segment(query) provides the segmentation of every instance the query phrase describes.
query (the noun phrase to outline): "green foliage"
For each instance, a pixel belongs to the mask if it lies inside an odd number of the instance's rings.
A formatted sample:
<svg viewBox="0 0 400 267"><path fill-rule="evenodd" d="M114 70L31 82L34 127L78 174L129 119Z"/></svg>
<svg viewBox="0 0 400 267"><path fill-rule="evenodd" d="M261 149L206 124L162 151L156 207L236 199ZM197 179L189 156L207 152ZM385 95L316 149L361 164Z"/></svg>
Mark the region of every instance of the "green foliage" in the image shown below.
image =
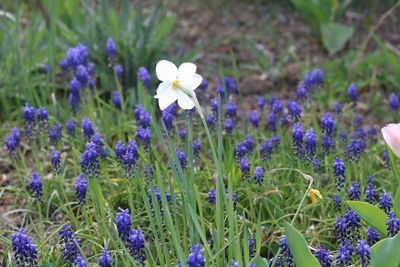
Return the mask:
<svg viewBox="0 0 400 267"><path fill-rule="evenodd" d="M377 231L386 236L387 236L387 225L386 227L387 216L382 210L375 206L365 202L355 201L347 201L348 205L362 218L370 225L374 227Z"/></svg>
<svg viewBox="0 0 400 267"><path fill-rule="evenodd" d="M257 256L253 259L252 263L255 264L256 264L257 267L268 267L270 266L267 259L263 258L259 256Z"/></svg>
<svg viewBox="0 0 400 267"><path fill-rule="evenodd" d="M326 48L329 52L331 54L333 54L340 50L344 45L351 37L353 34L354 29L351 27L346 26L342 24L337 23L333 23L331 24L323 24L319 27L321 27L321 34L323 43Z"/></svg>
<svg viewBox="0 0 400 267"><path fill-rule="evenodd" d="M285 221L284 228L285 228L286 242L287 242L291 252L293 254L293 258L296 266L303 267L316 267L320 266L318 261L311 252L305 240L302 236L293 226L286 222Z"/></svg>
<svg viewBox="0 0 400 267"><path fill-rule="evenodd" d="M354 31L353 27L344 25L337 22L343 15L346 9L350 4L352 0L346 0L340 3L339 0L292 0L292 2L301 13L315 36L320 39L330 54L333 54L340 50L351 37Z"/></svg>
<svg viewBox="0 0 400 267"><path fill-rule="evenodd" d="M395 235L397 236L391 238L387 238L378 242L373 246L371 248L371 267L378 267L382 266L389 267L398 267L400 264L400 255L399 251L400 245L400 234Z"/></svg>

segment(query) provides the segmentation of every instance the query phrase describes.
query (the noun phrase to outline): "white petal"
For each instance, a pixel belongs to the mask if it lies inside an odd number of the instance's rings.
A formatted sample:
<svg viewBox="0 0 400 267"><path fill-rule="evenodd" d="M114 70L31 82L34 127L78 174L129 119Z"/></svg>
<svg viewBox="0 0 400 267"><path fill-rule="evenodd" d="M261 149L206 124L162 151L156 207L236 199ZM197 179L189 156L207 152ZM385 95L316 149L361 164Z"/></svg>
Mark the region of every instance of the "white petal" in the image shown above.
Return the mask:
<svg viewBox="0 0 400 267"><path fill-rule="evenodd" d="M165 109L174 102L178 99L178 92L180 91L174 90L169 90L164 94L159 97L159 106L161 110L163 110Z"/></svg>
<svg viewBox="0 0 400 267"><path fill-rule="evenodd" d="M178 91L178 105L183 109L189 110L193 108L194 106L194 102L191 98L181 91Z"/></svg>
<svg viewBox="0 0 400 267"><path fill-rule="evenodd" d="M169 90L173 90L172 87L172 83L170 82L163 82L161 83L160 83L157 89L157 96L156 94L155 98L160 98L158 97L164 94Z"/></svg>
<svg viewBox="0 0 400 267"><path fill-rule="evenodd" d="M166 60L162 60L158 62L156 66L156 74L159 80L166 82L166 81L170 81L170 82L176 79L177 79L177 75L178 71L176 65L171 62Z"/></svg>
<svg viewBox="0 0 400 267"><path fill-rule="evenodd" d="M181 80L181 85L185 88L189 90L193 90L197 88L201 83L203 78L198 74L194 73L190 78L185 80Z"/></svg>
<svg viewBox="0 0 400 267"><path fill-rule="evenodd" d="M197 68L195 64L187 62L180 65L178 71L178 80L186 80L191 78L195 73Z"/></svg>

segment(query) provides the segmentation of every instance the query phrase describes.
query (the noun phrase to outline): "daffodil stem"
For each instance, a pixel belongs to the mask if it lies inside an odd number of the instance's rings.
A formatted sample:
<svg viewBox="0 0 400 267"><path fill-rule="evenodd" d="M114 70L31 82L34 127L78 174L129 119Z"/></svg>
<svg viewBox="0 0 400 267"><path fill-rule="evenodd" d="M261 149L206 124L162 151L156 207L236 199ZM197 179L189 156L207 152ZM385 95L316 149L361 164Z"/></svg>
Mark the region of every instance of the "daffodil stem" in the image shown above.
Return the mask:
<svg viewBox="0 0 400 267"><path fill-rule="evenodd" d="M305 193L302 198L301 202L299 204L294 216L291 221L290 224L291 226L294 223L306 198L309 192L312 188L313 180L311 176L309 176L309 178L305 176L305 174L299 170L295 169L285 168L279 168L281 169L276 169L272 171L285 170L294 170L301 173L302 174L304 178L306 178L309 183L308 187ZM275 266L276 262L281 251L281 248L279 248L277 252L271 265L273 267Z"/></svg>
<svg viewBox="0 0 400 267"><path fill-rule="evenodd" d="M194 96L195 106L199 113L202 122L205 129L210 146L212 152L213 158L217 168L217 185L216 208L216 213L217 229L216 233L221 233L222 237L216 236L215 241L216 249L219 250L222 245L221 240L223 240L224 233L223 224L223 207L224 202L223 198L224 192L224 184L222 171L221 164L218 159L213 140L206 121L196 97Z"/></svg>

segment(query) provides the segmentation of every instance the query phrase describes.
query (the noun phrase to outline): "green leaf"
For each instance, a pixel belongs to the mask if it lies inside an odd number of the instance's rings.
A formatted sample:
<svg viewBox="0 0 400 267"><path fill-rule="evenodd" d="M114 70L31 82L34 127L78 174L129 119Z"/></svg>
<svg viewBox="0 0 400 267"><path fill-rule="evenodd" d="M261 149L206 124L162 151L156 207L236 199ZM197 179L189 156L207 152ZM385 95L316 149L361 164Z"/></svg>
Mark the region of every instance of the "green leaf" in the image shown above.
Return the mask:
<svg viewBox="0 0 400 267"><path fill-rule="evenodd" d="M355 201L347 201L348 205L365 221L372 226L379 232L384 235L387 236L387 229L386 224L387 216L382 210L375 206L365 202Z"/></svg>
<svg viewBox="0 0 400 267"><path fill-rule="evenodd" d="M268 263L267 259L263 258L259 256L256 256L251 262L252 264L256 264L257 267L269 267L269 263Z"/></svg>
<svg viewBox="0 0 400 267"><path fill-rule="evenodd" d="M400 264L400 255L399 251L400 245L400 234L395 235L397 236L391 238L387 238L378 242L372 246L370 251L371 253L371 267L378 267L382 266L389 267L398 267Z"/></svg>
<svg viewBox="0 0 400 267"><path fill-rule="evenodd" d="M321 35L323 43L326 49L328 50L329 54L333 54L337 52L341 49L343 48L346 43L351 37L353 35L354 29L353 27L352 27L337 23L333 23L331 24L321 24L320 27Z"/></svg>
<svg viewBox="0 0 400 267"><path fill-rule="evenodd" d="M387 147L389 156L390 163L390 167L391 165L394 174L398 182L400 183L400 173L397 167L396 162L396 158L391 149L388 145Z"/></svg>
<svg viewBox="0 0 400 267"><path fill-rule="evenodd" d="M314 256L309 249L307 244L305 240L299 232L292 226L286 222L284 226L285 230L286 240L289 246L290 250L293 255L294 261L297 267L309 267L320 266L319 262Z"/></svg>
<svg viewBox="0 0 400 267"><path fill-rule="evenodd" d="M394 210L396 214L400 214L400 187L399 187L395 196L394 203Z"/></svg>

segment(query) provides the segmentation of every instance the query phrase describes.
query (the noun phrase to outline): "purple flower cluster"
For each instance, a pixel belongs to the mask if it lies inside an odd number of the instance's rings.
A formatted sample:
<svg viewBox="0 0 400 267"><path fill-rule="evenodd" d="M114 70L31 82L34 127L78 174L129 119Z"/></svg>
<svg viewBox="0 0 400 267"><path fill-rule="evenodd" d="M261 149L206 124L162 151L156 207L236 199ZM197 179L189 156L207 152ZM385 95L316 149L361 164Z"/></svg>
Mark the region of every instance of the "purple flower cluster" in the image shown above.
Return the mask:
<svg viewBox="0 0 400 267"><path fill-rule="evenodd" d="M144 128L148 128L150 125L150 116L148 112L144 109L142 105L138 104L134 106L136 107L135 108L134 112L135 118L138 124L140 124L140 126Z"/></svg>
<svg viewBox="0 0 400 267"><path fill-rule="evenodd" d="M75 183L75 194L78 199L80 204L83 204L85 201L87 190L87 179L86 181L85 176L82 172L78 177Z"/></svg>
<svg viewBox="0 0 400 267"><path fill-rule="evenodd" d="M396 218L396 213L395 213L391 211L388 214L386 225L387 225L387 229L389 236L393 237L394 236L398 233L399 233L400 229L400 219Z"/></svg>
<svg viewBox="0 0 400 267"><path fill-rule="evenodd" d="M23 109L24 126L25 134L28 137L28 141L31 142L35 139L37 134L35 129L36 123L35 111L34 107L28 107L30 106L26 103Z"/></svg>
<svg viewBox="0 0 400 267"><path fill-rule="evenodd" d="M76 126L74 121L72 120L68 120L66 123L66 129L67 133L70 138L74 138L75 136Z"/></svg>
<svg viewBox="0 0 400 267"><path fill-rule="evenodd" d="M41 196L42 198L43 193L42 188L42 179L37 172L34 172L31 177L30 186L32 196L35 200L35 202L38 201L42 201Z"/></svg>
<svg viewBox="0 0 400 267"><path fill-rule="evenodd" d="M190 252L187 259L186 263L191 267L201 267L205 266L205 259L203 253L204 253L204 249L201 249L201 248L200 244L195 244L190 248ZM177 267L181 267L183 265L179 264L178 263Z"/></svg>
<svg viewBox="0 0 400 267"><path fill-rule="evenodd" d="M119 207L120 212L116 216L116 224L118 231L120 237L129 251L132 257L137 261L143 265L145 258L144 250L143 252L145 242L143 234L140 229L131 229L131 217L128 209L124 210Z"/></svg>
<svg viewBox="0 0 400 267"><path fill-rule="evenodd" d="M172 103L172 104L162 111L162 119L164 123L167 130L171 130L173 126L173 122L175 118L176 108L176 103Z"/></svg>
<svg viewBox="0 0 400 267"><path fill-rule="evenodd" d="M348 191L347 190L348 197L349 195L350 200L359 200L360 198L361 191L359 190L360 186L360 184L354 181L350 184L352 185Z"/></svg>
<svg viewBox="0 0 400 267"><path fill-rule="evenodd" d="M279 256L281 261L286 262L287 265L289 266L293 266L293 256L288 245L286 241L286 236L284 235L283 234L280 238L279 242L279 246L281 250L281 254Z"/></svg>
<svg viewBox="0 0 400 267"><path fill-rule="evenodd" d="M216 193L214 188L210 188L208 194L208 202L211 204L215 204L216 202Z"/></svg>
<svg viewBox="0 0 400 267"><path fill-rule="evenodd" d="M262 184L264 180L264 178L265 174L264 176L265 171L263 167L261 166L257 166L254 168L253 177L254 181L258 184Z"/></svg>
<svg viewBox="0 0 400 267"><path fill-rule="evenodd" d="M86 151L84 151L81 155L81 161L80 163L82 170L83 173L90 178L93 178L98 176L100 172L99 167L99 159L100 155L97 150L97 146L94 142L90 142L86 144Z"/></svg>
<svg viewBox="0 0 400 267"><path fill-rule="evenodd" d="M16 266L36 266L37 262L37 246L33 243L32 238L27 236L25 229L21 228L22 229L15 229L16 233L11 235L12 242L12 246L14 254Z"/></svg>
<svg viewBox="0 0 400 267"><path fill-rule="evenodd" d="M73 232L71 230L72 227L70 225L64 224L62 229L59 232L60 238L60 242L62 247L63 257L64 263L70 264L74 263L77 258L79 254L79 248L78 248L80 240L74 236Z"/></svg>
<svg viewBox="0 0 400 267"><path fill-rule="evenodd" d="M257 109L253 110L249 113L247 117L248 119L248 120L254 128L258 128L259 124L259 119L260 121L259 115L257 110L255 110Z"/></svg>
<svg viewBox="0 0 400 267"><path fill-rule="evenodd" d="M342 159L338 157L337 156L334 160L333 165L333 170L334 178L336 183L336 187L338 191L342 191L341 190L344 186L345 176L345 172L346 166Z"/></svg>
<svg viewBox="0 0 400 267"><path fill-rule="evenodd" d="M145 67L140 67L137 72L137 75L142 84L145 88L150 89L151 77L148 71Z"/></svg>
<svg viewBox="0 0 400 267"><path fill-rule="evenodd" d="M99 264L102 267L111 267L111 263L113 262L111 258L110 253L105 247L101 252L102 252L102 255L98 258Z"/></svg>
<svg viewBox="0 0 400 267"><path fill-rule="evenodd" d="M334 260L330 257L331 255L331 251L329 250L323 249L325 248L321 245L315 250L314 254L320 263L322 267L330 267L333 261Z"/></svg>
<svg viewBox="0 0 400 267"><path fill-rule="evenodd" d="M11 134L7 136L5 143L9 154L10 158L15 159L17 150L20 145L20 133L18 129L16 128L11 128L10 130Z"/></svg>
<svg viewBox="0 0 400 267"><path fill-rule="evenodd" d="M53 128L50 128L48 132L49 140L50 145L56 146L61 139L62 137L61 132L62 134L62 127L59 123L55 123Z"/></svg>
<svg viewBox="0 0 400 267"><path fill-rule="evenodd" d="M61 161L60 152L55 150L51 152L51 161L53 172L56 174L54 175L58 175L60 171L60 167Z"/></svg>

